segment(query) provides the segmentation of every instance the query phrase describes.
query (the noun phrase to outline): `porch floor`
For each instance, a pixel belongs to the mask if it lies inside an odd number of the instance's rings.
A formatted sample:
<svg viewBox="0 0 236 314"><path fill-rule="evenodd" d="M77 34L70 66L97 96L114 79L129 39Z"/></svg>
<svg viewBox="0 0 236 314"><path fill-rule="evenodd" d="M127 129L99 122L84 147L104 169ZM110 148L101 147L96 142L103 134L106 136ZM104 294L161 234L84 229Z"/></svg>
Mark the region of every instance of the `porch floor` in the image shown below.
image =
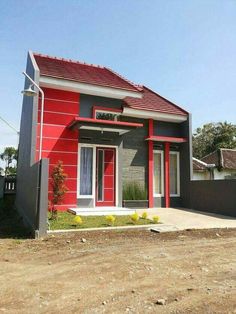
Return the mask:
<svg viewBox="0 0 236 314"><path fill-rule="evenodd" d="M69 208L68 211L69 212L76 215L85 216L94 216L113 215L131 215L135 213L135 210L122 207L114 207L108 206L110 207L106 207L82 208Z"/></svg>

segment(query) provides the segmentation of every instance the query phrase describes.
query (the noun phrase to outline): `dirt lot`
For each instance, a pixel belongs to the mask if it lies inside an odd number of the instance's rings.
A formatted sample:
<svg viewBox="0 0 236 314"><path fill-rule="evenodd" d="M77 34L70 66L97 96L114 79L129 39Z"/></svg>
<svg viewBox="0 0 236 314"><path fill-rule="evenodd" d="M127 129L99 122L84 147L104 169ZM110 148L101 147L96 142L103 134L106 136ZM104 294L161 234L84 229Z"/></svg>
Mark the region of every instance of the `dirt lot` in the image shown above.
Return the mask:
<svg viewBox="0 0 236 314"><path fill-rule="evenodd" d="M11 313L236 313L236 230L227 230L188 231L165 234L156 234L146 231L132 231L80 232L72 234L55 235L43 240L32 240L0 239L0 312ZM165 299L165 305L159 305L155 304L158 299ZM86 243L81 242L81 238L86 238Z"/></svg>

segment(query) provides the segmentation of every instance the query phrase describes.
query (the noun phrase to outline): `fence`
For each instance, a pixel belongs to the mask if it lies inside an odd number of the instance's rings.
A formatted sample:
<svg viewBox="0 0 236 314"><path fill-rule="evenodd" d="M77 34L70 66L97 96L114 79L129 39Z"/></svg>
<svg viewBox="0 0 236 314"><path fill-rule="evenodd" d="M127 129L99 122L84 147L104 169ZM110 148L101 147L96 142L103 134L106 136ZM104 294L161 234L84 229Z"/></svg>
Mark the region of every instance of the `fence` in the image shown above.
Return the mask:
<svg viewBox="0 0 236 314"><path fill-rule="evenodd" d="M10 177L5 177L4 180L4 194L15 194L16 192L16 176L8 176Z"/></svg>
<svg viewBox="0 0 236 314"><path fill-rule="evenodd" d="M236 180L204 180L200 181L190 181L190 204L188 204L188 207L198 210L203 211L215 213L223 215L234 216L236 217Z"/></svg>

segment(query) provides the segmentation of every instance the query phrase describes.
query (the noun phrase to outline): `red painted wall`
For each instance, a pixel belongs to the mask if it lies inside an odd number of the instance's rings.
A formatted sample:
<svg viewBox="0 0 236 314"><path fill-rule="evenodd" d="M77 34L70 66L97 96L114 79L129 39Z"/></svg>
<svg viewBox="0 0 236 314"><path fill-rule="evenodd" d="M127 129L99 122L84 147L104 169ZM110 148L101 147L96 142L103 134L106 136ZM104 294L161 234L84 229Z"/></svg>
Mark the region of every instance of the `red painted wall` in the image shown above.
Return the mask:
<svg viewBox="0 0 236 314"><path fill-rule="evenodd" d="M77 169L78 147L78 131L72 131L67 128L67 126L73 118L79 114L79 94L77 93L52 89L43 88L45 94L44 113L43 135L42 150L42 157L49 158L49 201L52 196L52 189L50 176L54 165L60 160L63 162L64 169L68 176L66 180L66 185L69 190L66 194L62 205L58 205L58 210L65 210L69 207L75 207L77 203ZM38 160L39 150L39 142L40 122L41 106L39 98L38 122L36 160Z"/></svg>

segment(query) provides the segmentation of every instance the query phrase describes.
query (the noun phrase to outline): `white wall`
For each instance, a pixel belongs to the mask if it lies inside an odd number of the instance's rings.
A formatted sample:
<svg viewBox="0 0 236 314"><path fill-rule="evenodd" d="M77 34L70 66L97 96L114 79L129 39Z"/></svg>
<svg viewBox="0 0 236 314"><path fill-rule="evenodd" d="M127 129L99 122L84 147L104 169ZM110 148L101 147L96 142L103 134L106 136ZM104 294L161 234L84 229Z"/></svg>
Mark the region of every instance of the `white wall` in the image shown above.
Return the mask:
<svg viewBox="0 0 236 314"><path fill-rule="evenodd" d="M236 170L225 170L219 171L216 169L214 169L214 179L216 180L220 180L225 179L225 176L228 176L232 174L236 173Z"/></svg>
<svg viewBox="0 0 236 314"><path fill-rule="evenodd" d="M210 175L209 171L193 171L193 180L210 180Z"/></svg>

